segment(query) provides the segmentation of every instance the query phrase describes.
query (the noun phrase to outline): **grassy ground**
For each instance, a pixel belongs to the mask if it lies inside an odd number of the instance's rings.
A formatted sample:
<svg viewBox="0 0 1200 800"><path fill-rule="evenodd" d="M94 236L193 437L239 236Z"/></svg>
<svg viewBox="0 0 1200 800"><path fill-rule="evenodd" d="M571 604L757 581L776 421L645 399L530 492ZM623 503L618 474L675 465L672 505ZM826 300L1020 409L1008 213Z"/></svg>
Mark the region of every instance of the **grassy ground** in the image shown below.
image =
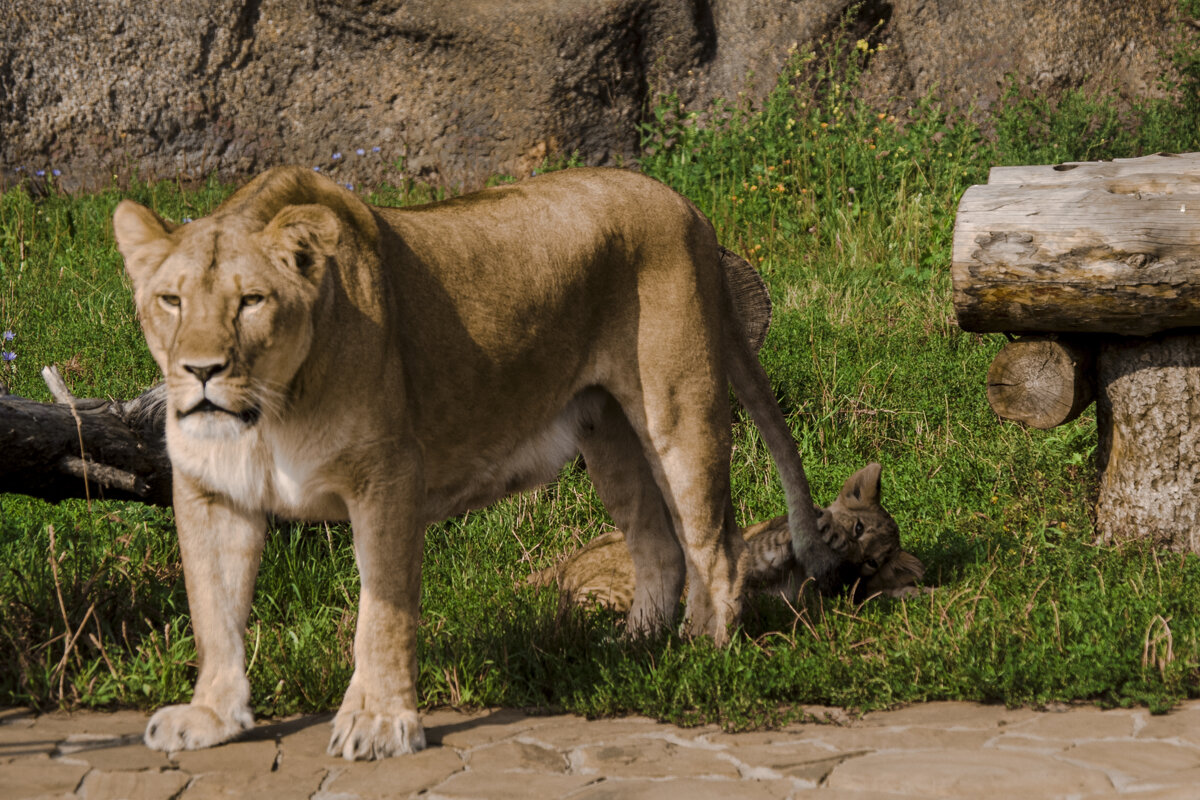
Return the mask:
<svg viewBox="0 0 1200 800"><path fill-rule="evenodd" d="M755 114L729 108L689 117L665 101L647 135L642 169L688 195L713 219L723 242L754 260L771 286L776 318L762 356L803 453L817 499L828 503L845 477L871 459L883 462L885 501L899 522L906 547L925 561L933 593L905 601L833 602L798 614L773 600L752 603L741 635L724 651L668 634L644 642L623 639L619 621L602 612L563 613L552 595L516 587L522 577L610 525L583 472L568 467L555 484L435 526L427 538L420 663L422 702L560 708L590 714L637 712L678 721L717 720L733 728L777 723L808 702L875 708L904 701L953 698L1020 704L1083 700L1164 708L1200 692L1200 560L1095 542L1089 512L1096 488L1092 415L1047 433L999 422L986 406L983 379L1002 338L965 334L953 324L948 267L957 197L993 165L1138 155L1159 150L1197 150L1194 93L1120 109L1102 98L1071 95L1054 107L1015 90L991 115L988 134L930 100L897 117L856 103L850 91L863 52L850 43L846 55L794 61L766 107ZM195 657L170 513L133 504L69 502L56 506L0 495L0 704L154 706L188 698ZM108 223L117 200L129 195L173 218L202 216L230 191L215 183L193 190L167 183L72 197L13 190L0 197L0 329L14 332L0 375L15 393L47 399L37 374L42 364L58 363L77 394L128 397L159 380L136 324ZM282 525L270 533L247 639L255 706L267 714L333 708L349 680L357 581L346 527ZM733 468L736 503L744 523L780 513L784 502L771 464L752 427L738 419ZM413 198L412 186L383 187L368 199L391 204Z"/></svg>

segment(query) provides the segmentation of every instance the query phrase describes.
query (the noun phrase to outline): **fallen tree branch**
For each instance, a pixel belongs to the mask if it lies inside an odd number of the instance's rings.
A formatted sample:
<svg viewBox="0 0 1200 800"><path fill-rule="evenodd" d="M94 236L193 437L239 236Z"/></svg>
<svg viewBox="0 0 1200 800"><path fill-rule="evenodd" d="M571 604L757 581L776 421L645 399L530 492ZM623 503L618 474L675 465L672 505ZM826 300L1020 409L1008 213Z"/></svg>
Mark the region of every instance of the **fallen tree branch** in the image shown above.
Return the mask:
<svg viewBox="0 0 1200 800"><path fill-rule="evenodd" d="M0 487L0 493L20 493L55 502L68 498L100 498L133 500L166 506L171 504L171 469L164 445L165 387L160 385L127 402L74 397L55 368L45 368L42 375L56 402L42 403L0 391Z"/></svg>

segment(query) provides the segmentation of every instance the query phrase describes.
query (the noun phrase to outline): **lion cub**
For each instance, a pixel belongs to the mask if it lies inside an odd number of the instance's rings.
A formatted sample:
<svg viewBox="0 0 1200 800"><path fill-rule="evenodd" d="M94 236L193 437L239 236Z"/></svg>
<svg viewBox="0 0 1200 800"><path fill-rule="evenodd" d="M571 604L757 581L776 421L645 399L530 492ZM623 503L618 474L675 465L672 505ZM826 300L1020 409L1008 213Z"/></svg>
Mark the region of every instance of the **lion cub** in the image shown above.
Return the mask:
<svg viewBox="0 0 1200 800"><path fill-rule="evenodd" d="M847 545L840 571L841 584L824 588L853 587L858 601L880 594L898 598L916 592L916 584L924 575L924 566L918 558L900 548L899 527L881 503L881 466L874 462L848 478L836 500L825 509L816 508L819 529ZM632 603L635 581L633 564L625 545L625 534L619 530L598 536L554 566L528 576L527 583L536 587L555 583L569 602L581 605L597 604L625 613ZM812 576L805 563L797 563L785 515L747 527L742 532L747 544L747 583L753 590L794 599L804 581Z"/></svg>

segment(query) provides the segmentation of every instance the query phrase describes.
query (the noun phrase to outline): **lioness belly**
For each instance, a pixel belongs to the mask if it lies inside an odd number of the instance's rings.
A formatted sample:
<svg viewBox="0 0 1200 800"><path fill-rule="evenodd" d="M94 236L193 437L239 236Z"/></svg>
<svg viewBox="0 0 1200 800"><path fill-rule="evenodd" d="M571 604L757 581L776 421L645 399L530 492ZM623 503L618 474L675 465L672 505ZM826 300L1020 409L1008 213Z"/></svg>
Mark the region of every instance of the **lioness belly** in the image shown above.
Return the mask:
<svg viewBox="0 0 1200 800"><path fill-rule="evenodd" d="M426 467L429 480L427 487L426 516L431 521L443 519L490 503L509 494L534 488L554 479L563 466L579 453L578 442L581 429L591 423L605 396L602 390L590 388L577 393L563 409L540 427L514 437L480 444L471 469L445 469L428 455Z"/></svg>

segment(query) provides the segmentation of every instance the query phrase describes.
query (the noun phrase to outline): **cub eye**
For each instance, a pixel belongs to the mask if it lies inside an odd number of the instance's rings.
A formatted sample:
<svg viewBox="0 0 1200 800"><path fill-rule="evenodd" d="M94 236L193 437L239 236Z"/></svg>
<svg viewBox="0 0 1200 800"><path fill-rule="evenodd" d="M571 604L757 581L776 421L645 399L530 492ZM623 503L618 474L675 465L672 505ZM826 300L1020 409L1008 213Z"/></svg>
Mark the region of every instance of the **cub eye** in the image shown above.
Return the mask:
<svg viewBox="0 0 1200 800"><path fill-rule="evenodd" d="M158 297L160 303L165 306L172 308L177 308L181 305L181 301L179 295L169 294L163 294Z"/></svg>
<svg viewBox="0 0 1200 800"><path fill-rule="evenodd" d="M240 308L251 308L259 305L263 303L265 299L265 295L250 293L242 296L240 303Z"/></svg>
<svg viewBox="0 0 1200 800"><path fill-rule="evenodd" d="M856 521L854 530L854 534L856 538L861 538L864 531L864 525L861 519Z"/></svg>

